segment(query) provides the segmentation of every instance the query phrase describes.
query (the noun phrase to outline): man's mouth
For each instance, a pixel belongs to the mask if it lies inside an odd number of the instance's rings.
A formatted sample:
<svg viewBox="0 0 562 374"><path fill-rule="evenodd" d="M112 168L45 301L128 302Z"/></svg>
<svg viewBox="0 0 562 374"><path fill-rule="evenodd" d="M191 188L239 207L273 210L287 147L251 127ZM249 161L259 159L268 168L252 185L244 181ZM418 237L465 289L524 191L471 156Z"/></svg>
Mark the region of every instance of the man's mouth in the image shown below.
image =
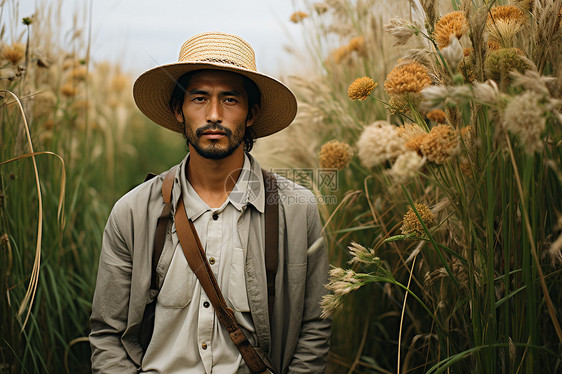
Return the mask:
<svg viewBox="0 0 562 374"><path fill-rule="evenodd" d="M210 139L218 139L224 136L226 136L225 132L218 130L206 130L208 131L204 131L202 135Z"/></svg>
<svg viewBox="0 0 562 374"><path fill-rule="evenodd" d="M232 133L229 129L219 124L209 124L205 126L196 130L196 136L200 138L213 139L219 139L223 137L230 137Z"/></svg>

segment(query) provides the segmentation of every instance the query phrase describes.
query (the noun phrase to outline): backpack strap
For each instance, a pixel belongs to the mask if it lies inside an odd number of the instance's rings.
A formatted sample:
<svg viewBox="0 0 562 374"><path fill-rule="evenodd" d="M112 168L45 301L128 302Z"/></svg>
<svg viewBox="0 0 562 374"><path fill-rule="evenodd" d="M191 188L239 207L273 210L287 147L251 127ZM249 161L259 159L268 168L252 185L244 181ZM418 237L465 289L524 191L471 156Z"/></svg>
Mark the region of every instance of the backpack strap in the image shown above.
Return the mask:
<svg viewBox="0 0 562 374"><path fill-rule="evenodd" d="M264 177L265 193L266 206L265 204L265 258L267 285L269 321L271 326L272 322L273 310L275 298L275 281L278 265L279 220L279 201L277 181L273 173L261 169Z"/></svg>
<svg viewBox="0 0 562 374"><path fill-rule="evenodd" d="M172 207L172 202L171 202L173 183L176 173L177 166L175 166L168 171L164 178L162 185L161 193L165 204L157 221L157 226L153 245L152 266L151 289L159 291L160 288L158 284L158 277L156 269L163 250L166 236L166 230L171 217Z"/></svg>

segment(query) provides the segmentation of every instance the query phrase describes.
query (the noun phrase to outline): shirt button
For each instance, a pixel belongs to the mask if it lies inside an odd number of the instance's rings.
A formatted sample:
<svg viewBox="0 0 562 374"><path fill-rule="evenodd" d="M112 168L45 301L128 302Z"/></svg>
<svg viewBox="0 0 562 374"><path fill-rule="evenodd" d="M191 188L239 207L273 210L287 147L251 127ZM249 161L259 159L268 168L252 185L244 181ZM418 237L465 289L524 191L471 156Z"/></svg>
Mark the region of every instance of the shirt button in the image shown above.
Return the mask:
<svg viewBox="0 0 562 374"><path fill-rule="evenodd" d="M209 258L209 261L210 265L214 265L215 263L215 259L216 258L213 257Z"/></svg>
<svg viewBox="0 0 562 374"><path fill-rule="evenodd" d="M203 304L204 307L207 308L210 306L209 302L207 301L206 300Z"/></svg>
<svg viewBox="0 0 562 374"><path fill-rule="evenodd" d="M215 213L215 214L212 215L213 220L217 220L219 217L219 215Z"/></svg>
<svg viewBox="0 0 562 374"><path fill-rule="evenodd" d="M205 350L206 350L208 346L207 345L206 343L202 343L202 349Z"/></svg>

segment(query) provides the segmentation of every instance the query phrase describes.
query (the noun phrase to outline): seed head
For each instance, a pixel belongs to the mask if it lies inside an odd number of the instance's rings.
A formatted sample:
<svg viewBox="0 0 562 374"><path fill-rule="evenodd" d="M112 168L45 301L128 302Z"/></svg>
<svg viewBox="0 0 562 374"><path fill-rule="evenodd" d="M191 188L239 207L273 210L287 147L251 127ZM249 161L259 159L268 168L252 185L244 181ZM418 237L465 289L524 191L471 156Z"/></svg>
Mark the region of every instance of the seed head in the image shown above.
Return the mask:
<svg viewBox="0 0 562 374"><path fill-rule="evenodd" d="M327 4L320 2L313 4L314 10L315 10L317 14L321 15L325 13L329 10L329 6Z"/></svg>
<svg viewBox="0 0 562 374"><path fill-rule="evenodd" d="M419 156L423 156L420 148L422 143L424 139L428 134L426 131L416 124L412 123L410 124L405 124L402 126L398 127L397 132L404 141L404 148L410 151L416 152Z"/></svg>
<svg viewBox="0 0 562 374"><path fill-rule="evenodd" d="M55 93L50 90L45 90L38 93L32 97L32 110L34 117L44 117L52 113L53 113L57 100Z"/></svg>
<svg viewBox="0 0 562 374"><path fill-rule="evenodd" d="M351 147L347 144L336 140L331 140L323 145L319 153L319 163L322 168L327 168L341 170L347 166L350 162L353 156L353 152Z"/></svg>
<svg viewBox="0 0 562 374"><path fill-rule="evenodd" d="M416 62L412 62L397 66L387 75L384 87L385 91L390 95L408 92L420 92L422 89L431 84L431 80L429 76L427 68Z"/></svg>
<svg viewBox="0 0 562 374"><path fill-rule="evenodd" d="M541 136L546 127L546 122L540 102L540 96L530 91L526 91L520 95L514 97L506 106L503 121L504 128L509 132L517 136L524 151L529 154L539 151L543 148L543 144Z"/></svg>
<svg viewBox="0 0 562 374"><path fill-rule="evenodd" d="M111 89L115 92L121 92L125 90L130 85L130 81L128 76L121 74L116 74L111 80L110 85Z"/></svg>
<svg viewBox="0 0 562 374"><path fill-rule="evenodd" d="M301 11L297 11L292 14L290 18L291 22L296 23L302 22L304 19L308 17L308 14L305 12Z"/></svg>
<svg viewBox="0 0 562 374"><path fill-rule="evenodd" d="M349 87L347 92L350 100L361 100L361 101L365 100L377 85L370 77L364 76L364 77L356 79Z"/></svg>
<svg viewBox="0 0 562 374"><path fill-rule="evenodd" d="M357 143L358 156L362 164L369 168L376 166L386 161L398 157L404 151L403 146L403 141L398 135L396 126L392 125L385 121L378 121L366 127L365 127Z"/></svg>
<svg viewBox="0 0 562 374"><path fill-rule="evenodd" d="M69 79L71 79L77 81L81 81L86 80L88 73L88 72L87 68L83 66L80 66L73 69L69 72Z"/></svg>
<svg viewBox="0 0 562 374"><path fill-rule="evenodd" d="M421 222L418 218L411 206L409 208L403 219L401 230L402 234L406 235L425 236L425 232ZM432 227L436 224L436 220L433 214L427 206L428 205L422 204L414 203L414 205L423 222L428 229Z"/></svg>
<svg viewBox="0 0 562 374"><path fill-rule="evenodd" d="M509 41L524 25L527 21L525 14L518 7L511 5L504 5L502 6L497 6L491 9L486 24L487 31L489 32L489 37L491 41L494 41L500 44L505 41Z"/></svg>
<svg viewBox="0 0 562 374"><path fill-rule="evenodd" d="M441 53L451 68L455 69L459 63L462 58L464 57L463 53L463 49L458 39L455 35L451 35L450 39L450 43L445 47L441 49Z"/></svg>
<svg viewBox="0 0 562 374"><path fill-rule="evenodd" d="M408 182L416 176L425 163L425 158L420 157L417 152L409 151L399 155L389 172L391 176L396 183L403 184Z"/></svg>
<svg viewBox="0 0 562 374"><path fill-rule="evenodd" d="M411 107L417 109L421 101L421 96L419 93L411 92L406 92L401 94L391 94L389 100L389 106L388 110L390 114L398 115L403 114L409 114Z"/></svg>
<svg viewBox="0 0 562 374"><path fill-rule="evenodd" d="M513 48L503 48L488 53L484 63L486 78L491 79L506 86L509 86L512 80L509 73L512 71L516 71L523 73L527 70L533 69L532 62L525 57L520 50Z"/></svg>
<svg viewBox="0 0 562 374"><path fill-rule="evenodd" d="M61 88L61 94L68 98L75 97L78 92L76 85L71 82L66 82Z"/></svg>
<svg viewBox="0 0 562 374"><path fill-rule="evenodd" d="M437 123L442 124L446 122L446 115L444 111L439 109L435 109L430 111L426 114L426 116L429 120Z"/></svg>
<svg viewBox="0 0 562 374"><path fill-rule="evenodd" d="M468 24L464 12L460 11L456 11L447 14L440 19L435 25L434 36L438 46L441 49L449 45L450 41L450 37L453 35L460 39L468 30Z"/></svg>
<svg viewBox="0 0 562 374"><path fill-rule="evenodd" d="M399 136L406 141L410 140L411 139L420 135L425 135L428 133L418 125L415 123L408 123L398 127L396 131Z"/></svg>
<svg viewBox="0 0 562 374"><path fill-rule="evenodd" d="M437 125L431 129L431 132L424 138L420 145L420 149L422 153L428 160L437 164L443 164L453 156L457 154L460 150L459 143L459 135L454 129L447 125Z"/></svg>
<svg viewBox="0 0 562 374"><path fill-rule="evenodd" d="M354 51L360 53L364 52L365 44L364 37L360 36L359 37L355 37L350 40L347 46L347 47L350 51Z"/></svg>
<svg viewBox="0 0 562 374"><path fill-rule="evenodd" d="M411 37L419 28L418 26L404 19L397 17L390 19L389 24L384 25L385 32L393 36L395 41L394 46L405 45Z"/></svg>
<svg viewBox="0 0 562 374"><path fill-rule="evenodd" d="M23 43L16 43L10 46L6 45L2 50L0 54L0 58L4 60L8 60L11 64L16 65L24 59L26 47Z"/></svg>

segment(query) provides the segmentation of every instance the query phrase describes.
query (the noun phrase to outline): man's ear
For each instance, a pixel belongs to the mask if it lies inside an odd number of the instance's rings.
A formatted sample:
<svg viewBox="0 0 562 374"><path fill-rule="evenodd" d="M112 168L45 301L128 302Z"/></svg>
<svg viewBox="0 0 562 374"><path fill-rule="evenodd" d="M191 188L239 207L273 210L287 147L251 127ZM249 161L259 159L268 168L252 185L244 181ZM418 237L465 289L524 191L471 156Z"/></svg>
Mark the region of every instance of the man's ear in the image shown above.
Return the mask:
<svg viewBox="0 0 562 374"><path fill-rule="evenodd" d="M175 117L178 121L179 122L183 124L184 122L183 112L182 111L180 107L180 110L174 110L174 115Z"/></svg>
<svg viewBox="0 0 562 374"><path fill-rule="evenodd" d="M249 109L248 114L246 121L246 127L252 126L254 122L256 117L259 110L259 108L258 104L254 104L252 108Z"/></svg>

